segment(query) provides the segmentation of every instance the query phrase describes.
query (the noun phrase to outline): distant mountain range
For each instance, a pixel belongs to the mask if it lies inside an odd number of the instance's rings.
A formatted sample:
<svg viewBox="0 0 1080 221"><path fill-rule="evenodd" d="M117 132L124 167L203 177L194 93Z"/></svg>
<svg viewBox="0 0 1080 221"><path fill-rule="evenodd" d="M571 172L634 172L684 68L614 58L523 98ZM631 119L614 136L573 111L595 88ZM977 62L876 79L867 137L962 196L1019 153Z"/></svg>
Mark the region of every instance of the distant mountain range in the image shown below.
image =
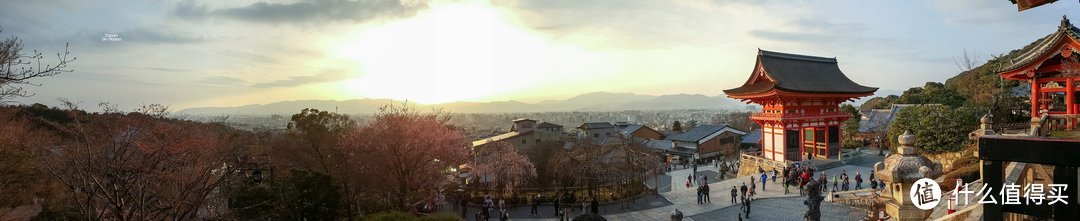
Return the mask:
<svg viewBox="0 0 1080 221"><path fill-rule="evenodd" d="M425 110L433 108L437 108L454 113L514 113L537 112L577 111L655 110L662 109L718 109L745 110L748 105L722 95L714 96L709 96L698 94L680 94L655 96L626 93L594 92L576 96L565 100L548 100L535 103L527 103L516 101L474 102L457 102L429 105L414 104L418 109ZM316 108L322 110L336 110L340 113L358 114L367 114L374 113L379 107L390 104L399 104L403 101L387 99L355 99L342 101L330 100L308 100L284 101L265 104L255 104L232 107L200 107L181 110L180 114L203 115L238 114L265 115L275 114L286 115L297 113L304 108Z"/></svg>

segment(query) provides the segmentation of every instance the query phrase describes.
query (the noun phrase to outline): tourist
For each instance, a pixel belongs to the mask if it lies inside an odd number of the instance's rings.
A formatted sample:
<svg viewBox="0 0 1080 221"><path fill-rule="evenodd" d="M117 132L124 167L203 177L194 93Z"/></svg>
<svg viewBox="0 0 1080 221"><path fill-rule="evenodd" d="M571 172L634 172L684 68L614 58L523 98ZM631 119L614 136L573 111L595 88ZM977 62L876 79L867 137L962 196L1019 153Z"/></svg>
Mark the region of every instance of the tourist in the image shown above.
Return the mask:
<svg viewBox="0 0 1080 221"><path fill-rule="evenodd" d="M738 194L735 186L732 186L731 190L730 191L731 199L731 203L734 204L736 203L736 198Z"/></svg>
<svg viewBox="0 0 1080 221"><path fill-rule="evenodd" d="M778 171L774 168L773 167L772 174L772 182L774 183L776 182L777 174L778 176Z"/></svg>
<svg viewBox="0 0 1080 221"><path fill-rule="evenodd" d="M832 178L832 189L833 191L837 191L838 187L838 184L839 180L838 175L834 175Z"/></svg>
<svg viewBox="0 0 1080 221"><path fill-rule="evenodd" d="M823 191L825 191L827 188L827 175L823 172L822 172L819 177L818 181L821 185Z"/></svg>
<svg viewBox="0 0 1080 221"><path fill-rule="evenodd" d="M586 212L589 207L589 202L586 200L582 199L581 202L581 213L583 214L587 213Z"/></svg>
<svg viewBox="0 0 1080 221"><path fill-rule="evenodd" d="M857 173L855 177L856 185L855 184L855 189L861 189L861 183L863 180L860 172L857 171Z"/></svg>
<svg viewBox="0 0 1080 221"><path fill-rule="evenodd" d="M557 216L559 216L560 207L560 203L561 199L562 198L561 193L557 193L557 194L554 199L553 204L554 209L556 217Z"/></svg>
<svg viewBox="0 0 1080 221"><path fill-rule="evenodd" d="M871 189L876 190L877 188L877 181L873 179L870 180L870 185Z"/></svg>
<svg viewBox="0 0 1080 221"><path fill-rule="evenodd" d="M501 212L500 221L508 221L509 219L509 215L507 211L506 210L502 210Z"/></svg>
<svg viewBox="0 0 1080 221"><path fill-rule="evenodd" d="M750 200L743 200L743 207L745 210L746 218L749 218L749 215L751 210L750 208L751 204Z"/></svg>
<svg viewBox="0 0 1080 221"><path fill-rule="evenodd" d="M690 183L691 183L693 179L693 175L695 174L688 174L687 182ZM688 186L689 188L689 185Z"/></svg>
<svg viewBox="0 0 1080 221"><path fill-rule="evenodd" d="M592 201L590 205L591 205L591 212L595 214L599 214L599 203L597 197L593 197Z"/></svg>
<svg viewBox="0 0 1080 221"><path fill-rule="evenodd" d="M849 190L850 183L849 181L849 177L846 172L846 170L843 170L841 174L842 186L841 186L844 192L845 191Z"/></svg>
<svg viewBox="0 0 1080 221"><path fill-rule="evenodd" d="M703 195L702 197L703 191L703 186L699 185L697 189L696 190L697 204L703 204Z"/></svg>
<svg viewBox="0 0 1080 221"><path fill-rule="evenodd" d="M875 180L875 175L873 169L871 169L869 173L869 180Z"/></svg>
<svg viewBox="0 0 1080 221"><path fill-rule="evenodd" d="M762 172L761 175L761 180L760 180L762 184L762 191L765 191L765 186L766 182L768 179L768 177L766 173Z"/></svg>
<svg viewBox="0 0 1080 221"><path fill-rule="evenodd" d="M705 197L705 203L712 203L714 202L710 200L712 199L708 199L708 183L706 183L700 186L704 188L704 189L701 190L701 195Z"/></svg>
<svg viewBox="0 0 1080 221"><path fill-rule="evenodd" d="M791 185L792 184L791 180L784 180L784 194L787 194L788 193L787 190L788 185Z"/></svg>
<svg viewBox="0 0 1080 221"><path fill-rule="evenodd" d="M498 209L501 210L505 210L507 205L504 198L500 198L498 202Z"/></svg>
<svg viewBox="0 0 1080 221"><path fill-rule="evenodd" d="M747 195L748 189L745 183L745 182L741 185L740 189L741 195L742 196L741 199L744 200L748 197Z"/></svg>
<svg viewBox="0 0 1080 221"><path fill-rule="evenodd" d="M541 197L539 193L532 198L532 204L530 212L531 213L529 214L534 216L538 214L538 205L539 207Z"/></svg>
<svg viewBox="0 0 1080 221"><path fill-rule="evenodd" d="M754 197L756 193L756 184L752 177L751 176L751 181L749 189L749 193L748 197L752 199L753 195Z"/></svg>

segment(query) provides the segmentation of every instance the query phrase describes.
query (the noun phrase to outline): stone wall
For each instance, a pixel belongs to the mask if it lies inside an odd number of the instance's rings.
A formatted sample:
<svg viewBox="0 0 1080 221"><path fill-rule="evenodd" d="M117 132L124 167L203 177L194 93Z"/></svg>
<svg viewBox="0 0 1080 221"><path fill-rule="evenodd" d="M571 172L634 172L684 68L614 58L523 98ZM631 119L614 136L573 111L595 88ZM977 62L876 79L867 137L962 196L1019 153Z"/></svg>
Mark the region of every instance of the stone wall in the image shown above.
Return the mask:
<svg viewBox="0 0 1080 221"><path fill-rule="evenodd" d="M971 157L972 151L962 150L964 151L942 153L936 154L924 154L929 160L936 162L940 162L942 165L942 171L950 171L956 168L953 168L953 164L958 160L963 158L966 156Z"/></svg>
<svg viewBox="0 0 1080 221"><path fill-rule="evenodd" d="M778 171L783 171L786 162L779 162L766 159L762 157L753 155L745 154L740 154L739 168L737 176L755 175L758 174L758 170L759 166L766 171L771 171L775 168Z"/></svg>

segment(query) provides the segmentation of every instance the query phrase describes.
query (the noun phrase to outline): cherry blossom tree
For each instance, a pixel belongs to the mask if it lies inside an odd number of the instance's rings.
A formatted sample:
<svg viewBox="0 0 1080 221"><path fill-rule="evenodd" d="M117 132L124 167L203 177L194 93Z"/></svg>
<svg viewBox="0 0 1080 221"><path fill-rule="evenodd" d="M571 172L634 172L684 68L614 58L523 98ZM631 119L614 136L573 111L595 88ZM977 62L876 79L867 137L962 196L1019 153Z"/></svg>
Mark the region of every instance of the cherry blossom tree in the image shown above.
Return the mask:
<svg viewBox="0 0 1080 221"><path fill-rule="evenodd" d="M181 220L211 218L218 212L224 211L224 198L220 193L220 187L237 173L238 159L243 159L242 150L251 145L249 136L218 125L166 119L138 113L124 114L100 114L76 116L76 122L66 129L65 137L71 137L70 141L47 150L43 156L47 168L51 175L64 185L71 192L69 201L77 204L87 219L94 218L109 220Z"/></svg>
<svg viewBox="0 0 1080 221"><path fill-rule="evenodd" d="M346 132L340 143L341 152L347 159L352 169L357 172L354 187L360 197L374 201L369 203L381 204L400 211L406 211L414 205L435 195L452 180L449 169L466 163L469 158L468 143L461 129L448 124L448 115L439 112L421 113L412 109L406 105L392 105L381 107L369 123ZM379 207L379 205L368 205L369 209Z"/></svg>
<svg viewBox="0 0 1080 221"><path fill-rule="evenodd" d="M499 141L480 147L487 148L485 156L476 161L473 173L481 183L489 188L497 190L508 194L513 192L515 188L521 186L537 176L536 169L529 159L520 153L509 143L505 141Z"/></svg>

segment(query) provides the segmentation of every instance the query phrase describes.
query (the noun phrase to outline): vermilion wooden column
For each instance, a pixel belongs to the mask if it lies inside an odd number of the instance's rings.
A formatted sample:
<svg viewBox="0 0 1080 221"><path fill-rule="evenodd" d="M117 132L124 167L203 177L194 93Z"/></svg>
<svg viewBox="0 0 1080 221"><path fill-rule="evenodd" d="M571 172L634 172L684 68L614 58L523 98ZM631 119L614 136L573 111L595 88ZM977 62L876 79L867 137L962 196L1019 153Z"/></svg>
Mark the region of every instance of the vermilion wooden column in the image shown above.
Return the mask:
<svg viewBox="0 0 1080 221"><path fill-rule="evenodd" d="M1071 78L1066 80L1066 95L1065 100L1066 108L1066 114L1076 114L1073 110L1074 102L1074 82ZM1071 130L1074 126L1074 120L1071 118L1066 118L1066 125L1067 129Z"/></svg>
<svg viewBox="0 0 1080 221"><path fill-rule="evenodd" d="M1032 118L1035 118L1039 117L1039 107L1040 105L1038 99L1039 101L1039 89L1037 81L1037 79L1033 77L1031 80L1031 102L1030 100L1031 108L1031 113L1030 113Z"/></svg>

